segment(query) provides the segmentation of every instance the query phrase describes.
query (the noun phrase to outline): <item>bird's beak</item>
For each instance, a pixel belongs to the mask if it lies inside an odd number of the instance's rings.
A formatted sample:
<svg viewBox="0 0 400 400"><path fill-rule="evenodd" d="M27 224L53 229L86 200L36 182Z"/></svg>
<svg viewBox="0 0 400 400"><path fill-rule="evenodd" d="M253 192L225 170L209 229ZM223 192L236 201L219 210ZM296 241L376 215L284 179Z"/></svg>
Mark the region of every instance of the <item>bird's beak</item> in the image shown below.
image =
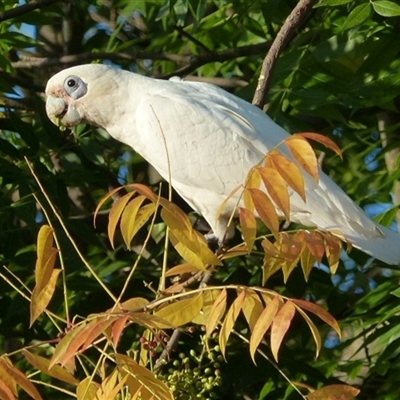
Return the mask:
<svg viewBox="0 0 400 400"><path fill-rule="evenodd" d="M49 118L53 123L61 128L64 127L70 127L78 125L82 120L82 118L78 111L72 104L68 104L65 100L59 97L48 96L46 102L46 112Z"/></svg>

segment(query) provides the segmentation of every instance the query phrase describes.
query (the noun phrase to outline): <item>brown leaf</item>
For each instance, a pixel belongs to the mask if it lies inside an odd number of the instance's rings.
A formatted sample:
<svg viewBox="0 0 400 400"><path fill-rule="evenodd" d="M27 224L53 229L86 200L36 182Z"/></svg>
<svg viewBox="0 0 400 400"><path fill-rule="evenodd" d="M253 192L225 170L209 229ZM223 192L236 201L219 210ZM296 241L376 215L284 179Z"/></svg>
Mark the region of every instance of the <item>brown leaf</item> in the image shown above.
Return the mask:
<svg viewBox="0 0 400 400"><path fill-rule="evenodd" d="M227 290L223 289L218 296L215 301L211 308L209 318L206 325L206 337L210 337L213 332L216 328L226 309L227 294Z"/></svg>
<svg viewBox="0 0 400 400"><path fill-rule="evenodd" d="M239 210L239 220L242 231L243 237L247 246L248 252L250 252L253 248L256 237L257 225L255 217L253 213L247 209L240 207Z"/></svg>
<svg viewBox="0 0 400 400"><path fill-rule="evenodd" d="M250 339L249 350L250 348L250 354L254 363L255 363L255 353L264 336L272 324L274 319L276 316L280 307L280 301L277 295L272 301L270 301L262 312L254 326Z"/></svg>
<svg viewBox="0 0 400 400"><path fill-rule="evenodd" d="M291 235L285 232L281 232L278 239L276 243L276 247L280 250L279 258L284 260L282 267L283 272L284 276L284 282L286 283L288 278L293 270L297 264L304 247L304 242L296 235Z"/></svg>
<svg viewBox="0 0 400 400"><path fill-rule="evenodd" d="M325 309L318 305L314 303L307 301L299 299L291 299L292 302L304 309L311 312L316 315L335 330L338 334L340 338L341 336L341 331L339 326L337 322L330 313L328 313Z"/></svg>
<svg viewBox="0 0 400 400"><path fill-rule="evenodd" d="M292 135L288 139L284 140L290 151L296 160L309 175L317 182L319 181L319 168L317 159L314 151L308 141L304 137L297 135Z"/></svg>
<svg viewBox="0 0 400 400"><path fill-rule="evenodd" d="M274 168L268 167L259 167L258 170L262 178L264 184L271 198L283 213L286 219L290 222L290 198L286 181L282 177L280 173Z"/></svg>
<svg viewBox="0 0 400 400"><path fill-rule="evenodd" d="M306 232L307 231L302 231L296 236L302 237L313 256L315 257L318 263L321 263L323 257L325 253L325 244L324 239L320 232L316 231Z"/></svg>
<svg viewBox="0 0 400 400"><path fill-rule="evenodd" d="M147 198L148 199L153 202L156 203L160 200L158 196L147 186L142 184L136 183L132 183L134 184L127 185L131 188Z"/></svg>
<svg viewBox="0 0 400 400"><path fill-rule="evenodd" d="M277 170L282 177L295 192L298 193L303 200L306 201L305 187L304 180L303 176L300 170L295 163L291 161L286 157L277 151L272 151L265 157L265 162L267 167L271 167Z"/></svg>
<svg viewBox="0 0 400 400"><path fill-rule="evenodd" d="M305 397L309 400L351 400L355 398L360 392L358 389L348 385L340 384L334 384L336 385L331 385L318 389L311 393Z"/></svg>
<svg viewBox="0 0 400 400"><path fill-rule="evenodd" d="M225 357L225 351L228 340L233 328L236 321L242 308L244 300L246 296L246 291L243 290L233 302L231 306L227 312L220 331L219 338L219 343L222 355Z"/></svg>
<svg viewBox="0 0 400 400"><path fill-rule="evenodd" d="M271 344L271 350L274 357L277 362L278 360L278 352L282 343L283 339L289 328L293 318L295 315L296 309L294 305L291 301L287 301L281 308L276 315L272 323L271 332L271 336L270 340Z"/></svg>
<svg viewBox="0 0 400 400"><path fill-rule="evenodd" d="M329 138L323 135L317 133L309 132L304 132L296 134L297 135L316 141L322 144L326 147L334 151L338 156L342 158L342 152L340 148L338 147L336 143Z"/></svg>
<svg viewBox="0 0 400 400"><path fill-rule="evenodd" d="M273 235L277 237L279 230L279 221L277 213L275 207L268 196L265 193L258 189L247 189L248 192L250 192L256 210L258 214L261 219L270 230Z"/></svg>

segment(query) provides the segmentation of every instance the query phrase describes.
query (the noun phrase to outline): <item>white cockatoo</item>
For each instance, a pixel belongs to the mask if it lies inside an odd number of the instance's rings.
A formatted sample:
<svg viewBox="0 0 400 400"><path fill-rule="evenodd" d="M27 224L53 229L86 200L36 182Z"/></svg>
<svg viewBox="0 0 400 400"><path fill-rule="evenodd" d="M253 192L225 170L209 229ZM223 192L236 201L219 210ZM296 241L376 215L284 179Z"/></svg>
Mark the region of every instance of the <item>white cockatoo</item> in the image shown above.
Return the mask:
<svg viewBox="0 0 400 400"><path fill-rule="evenodd" d="M218 239L222 241L227 231L228 222L237 205L238 195L232 196L220 214L220 206L237 186L244 183L249 170L260 162L269 151L276 147L288 157L292 157L282 141L290 135L269 118L262 110L212 84L182 81L176 78L168 81L150 78L104 65L83 65L66 69L56 74L48 81L46 89L46 108L49 118L59 126L74 127L83 121L103 128L115 139L130 146L153 166L175 189L189 205L206 219ZM290 217L291 221L322 230L334 232L340 231L351 244L387 264L400 264L400 235L374 222L329 178L321 171L319 183L304 172L306 196L305 202L296 192L290 192Z"/></svg>

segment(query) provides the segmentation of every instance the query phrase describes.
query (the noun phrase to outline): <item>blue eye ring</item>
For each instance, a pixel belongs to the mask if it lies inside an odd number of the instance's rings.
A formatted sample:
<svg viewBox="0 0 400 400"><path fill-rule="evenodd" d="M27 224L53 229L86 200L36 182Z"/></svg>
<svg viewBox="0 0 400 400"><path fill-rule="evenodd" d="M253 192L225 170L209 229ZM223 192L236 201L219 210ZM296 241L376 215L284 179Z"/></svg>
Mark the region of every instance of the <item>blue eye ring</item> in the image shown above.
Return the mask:
<svg viewBox="0 0 400 400"><path fill-rule="evenodd" d="M67 77L64 82L64 88L66 92L69 96L75 100L80 98L86 94L87 92L87 85L81 78L72 75L72 76Z"/></svg>

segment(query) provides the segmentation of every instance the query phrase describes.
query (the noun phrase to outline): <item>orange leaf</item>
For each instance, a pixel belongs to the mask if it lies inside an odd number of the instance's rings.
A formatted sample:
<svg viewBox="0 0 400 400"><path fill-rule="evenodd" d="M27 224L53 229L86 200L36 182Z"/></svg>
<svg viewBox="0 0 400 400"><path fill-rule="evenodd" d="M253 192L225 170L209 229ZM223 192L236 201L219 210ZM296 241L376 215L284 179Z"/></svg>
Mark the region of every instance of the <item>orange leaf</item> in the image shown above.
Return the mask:
<svg viewBox="0 0 400 400"><path fill-rule="evenodd" d="M247 189L250 193L255 206L256 210L258 214L261 219L270 230L273 235L277 237L279 230L279 221L277 213L275 207L268 196L265 193L258 189Z"/></svg>
<svg viewBox="0 0 400 400"><path fill-rule="evenodd" d="M314 391L305 397L309 400L351 400L359 394L360 390L351 386L342 384L337 384L333 385L330 385Z"/></svg>
<svg viewBox="0 0 400 400"><path fill-rule="evenodd" d="M264 184L271 198L283 213L285 217L289 222L290 219L290 198L288 190L287 184L279 172L275 168L267 167L259 167L258 170L262 178Z"/></svg>
<svg viewBox="0 0 400 400"><path fill-rule="evenodd" d="M128 186L139 193L147 198L151 201L155 203L157 203L159 198L148 186L142 184L136 183L128 185Z"/></svg>
<svg viewBox="0 0 400 400"><path fill-rule="evenodd" d="M109 214L108 231L108 237L110 241L112 247L114 248L114 237L117 225L124 210L126 205L135 194L135 192L132 192L125 195L118 199L112 207Z"/></svg>
<svg viewBox="0 0 400 400"><path fill-rule="evenodd" d="M307 246L312 254L316 259L318 263L321 263L323 257L325 253L325 243L322 236L318 231L314 231L310 232L303 231L298 234L295 236L299 236L301 235L305 241Z"/></svg>
<svg viewBox="0 0 400 400"><path fill-rule="evenodd" d="M278 312L280 305L280 301L277 295L272 301L270 301L259 317L253 328L252 334L250 338L250 345L249 343L250 354L254 363L255 363L255 353L257 349L265 334L268 330L272 324Z"/></svg>
<svg viewBox="0 0 400 400"><path fill-rule="evenodd" d="M271 350L274 357L277 362L278 360L278 352L284 337L287 332L289 328L293 318L295 315L296 309L294 305L291 301L287 301L281 308L276 315L272 323L271 332L271 336L270 340L271 344Z"/></svg>
<svg viewBox="0 0 400 400"><path fill-rule="evenodd" d="M0 377L0 399L5 400L16 400L16 398L12 391L10 389L5 383L2 379L4 378L2 377Z"/></svg>
<svg viewBox="0 0 400 400"><path fill-rule="evenodd" d="M325 249L331 273L335 274L339 264L341 251L342 247L342 241L328 232L324 233L321 232L325 239L326 243L326 247Z"/></svg>
<svg viewBox="0 0 400 400"><path fill-rule="evenodd" d="M293 135L284 141L292 154L296 160L309 175L317 182L319 181L319 171L318 162L314 150L306 139L300 136Z"/></svg>
<svg viewBox="0 0 400 400"><path fill-rule="evenodd" d="M340 148L338 147L336 143L329 138L323 135L317 133L309 132L303 132L301 133L295 134L315 141L316 141L322 144L326 147L332 150L339 156L342 158L342 152Z"/></svg>
<svg viewBox="0 0 400 400"><path fill-rule="evenodd" d="M261 177L256 168L251 168L250 171L249 171L245 181L245 188L248 189L253 189L251 188L259 189L261 184Z"/></svg>
<svg viewBox="0 0 400 400"><path fill-rule="evenodd" d="M79 385L79 380L75 378L72 374L65 369L59 366L60 365L55 365L51 368L49 368L50 360L44 357L31 353L27 350L23 348L23 353L28 362L33 366L47 375L51 376L62 381L74 385Z"/></svg>
<svg viewBox="0 0 400 400"><path fill-rule="evenodd" d="M209 314L209 318L206 325L206 336L209 338L217 326L224 313L226 309L227 295L227 290L223 289L217 298L212 306Z"/></svg>
<svg viewBox="0 0 400 400"><path fill-rule="evenodd" d="M247 209L240 207L239 210L239 218L240 224L242 231L243 237L245 241L247 246L248 252L251 252L252 248L253 248L256 237L257 225L255 217L253 213Z"/></svg>
<svg viewBox="0 0 400 400"><path fill-rule="evenodd" d="M316 259L311 252L307 246L306 248L304 248L302 253L301 256L301 265L306 282L307 281L308 281L309 276L316 262Z"/></svg>
<svg viewBox="0 0 400 400"><path fill-rule="evenodd" d="M221 350L222 355L225 357L225 351L228 340L231 333L234 325L238 317L243 305L244 300L246 296L246 291L243 290L239 295L234 301L228 311L222 325L220 332L219 339L219 343Z"/></svg>
<svg viewBox="0 0 400 400"><path fill-rule="evenodd" d="M291 299L292 302L304 309L311 312L316 315L335 330L338 334L340 338L341 336L341 331L339 326L337 322L330 313L328 313L325 309L318 305L314 303L307 301L299 299Z"/></svg>
<svg viewBox="0 0 400 400"><path fill-rule="evenodd" d="M304 180L303 176L300 170L295 163L291 161L286 157L281 154L277 151L272 151L265 157L266 166L274 167L282 177L295 192L298 193L303 200L306 201L305 187Z"/></svg>
<svg viewBox="0 0 400 400"><path fill-rule="evenodd" d="M130 250L130 245L132 240L134 236L138 231L136 221L136 217L141 206L145 198L142 194L129 202L123 211L121 217L120 227L122 236L124 240L126 247Z"/></svg>
<svg viewBox="0 0 400 400"><path fill-rule="evenodd" d="M31 397L35 400L43 400L40 394L30 380L19 370L9 363L4 360L5 359L0 359L1 368L2 372L1 377L3 380L4 372L10 378L27 393Z"/></svg>
<svg viewBox="0 0 400 400"><path fill-rule="evenodd" d="M304 245L302 241L295 235L290 235L285 232L281 232L278 239L276 243L276 247L280 250L279 258L284 260L282 268L284 275L285 284L290 274L296 266L302 252Z"/></svg>
<svg viewBox="0 0 400 400"><path fill-rule="evenodd" d="M114 346L115 347L117 347L119 340L124 329L130 317L129 315L125 315L117 320L113 325L112 328L112 338Z"/></svg>

